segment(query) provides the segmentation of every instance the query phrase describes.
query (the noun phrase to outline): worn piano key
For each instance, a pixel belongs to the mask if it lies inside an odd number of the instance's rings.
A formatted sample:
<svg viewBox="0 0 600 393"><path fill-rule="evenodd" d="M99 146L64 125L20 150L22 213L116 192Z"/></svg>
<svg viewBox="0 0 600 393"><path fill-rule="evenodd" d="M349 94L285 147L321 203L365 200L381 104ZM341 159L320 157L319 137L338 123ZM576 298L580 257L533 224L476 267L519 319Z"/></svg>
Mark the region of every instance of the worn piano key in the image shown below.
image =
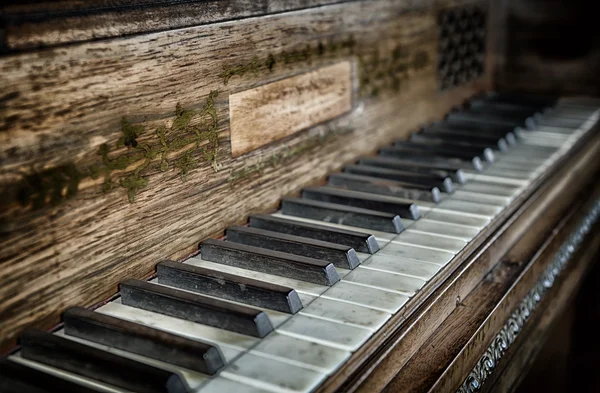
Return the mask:
<svg viewBox="0 0 600 393"><path fill-rule="evenodd" d="M369 287L342 280L326 291L321 297L327 299L331 299L358 305L391 313L397 312L408 300L408 296L376 288Z"/></svg>
<svg viewBox="0 0 600 393"><path fill-rule="evenodd" d="M468 191L458 190L453 196L454 199L491 205L503 207L509 205L511 198L507 197L487 194L470 192Z"/></svg>
<svg viewBox="0 0 600 393"><path fill-rule="evenodd" d="M421 216L418 208L416 204L397 201L397 198L339 189L324 186L326 187L315 187L305 188L302 192L302 198L318 201L345 205L358 208L367 209L395 214L407 219L416 220Z"/></svg>
<svg viewBox="0 0 600 393"><path fill-rule="evenodd" d="M68 309L63 315L65 334L130 352L203 373L213 375L224 365L224 360L218 348L212 345L189 339L117 318L77 307Z"/></svg>
<svg viewBox="0 0 600 393"><path fill-rule="evenodd" d="M169 261L162 261L157 266L157 274L159 283L207 295L283 312L293 314L299 311L302 307L302 302L294 289L266 282L238 276L211 269Z"/></svg>
<svg viewBox="0 0 600 393"><path fill-rule="evenodd" d="M443 154L448 156L471 160L475 157L479 157L487 162L493 162L495 158L493 151L488 147L484 147L480 148L476 147L463 146L448 142L420 141L396 141L393 146L400 149L409 149L428 152Z"/></svg>
<svg viewBox="0 0 600 393"><path fill-rule="evenodd" d="M488 147L503 152L508 151L508 144L504 138L497 139L495 138L487 138L483 137L475 138L458 134L451 134L451 135L440 133L433 133L431 132L427 133L421 132L423 133L416 133L411 135L410 140L420 142L433 142L442 144L447 143L459 146L463 145L469 147L485 148Z"/></svg>
<svg viewBox="0 0 600 393"><path fill-rule="evenodd" d="M492 217L499 213L502 209L502 207L471 202L459 200L450 199L446 199L439 204L439 209L460 213L465 213L477 215L482 216Z"/></svg>
<svg viewBox="0 0 600 393"><path fill-rule="evenodd" d="M333 228L325 226L295 221L269 215L254 215L249 217L249 225L252 227L288 234L344 245L351 247L357 251L371 254L379 251L379 244L372 234L342 229Z"/></svg>
<svg viewBox="0 0 600 393"><path fill-rule="evenodd" d="M391 317L390 313L361 306L330 299L319 297L312 302L300 312L300 314L350 325L367 329L374 331L378 329Z"/></svg>
<svg viewBox="0 0 600 393"><path fill-rule="evenodd" d="M523 135L529 131L522 129L515 124L494 124L462 121L454 119L446 119L441 122L434 123L426 128L432 128L436 129L439 128L456 130L460 130L466 132L471 132L480 135L492 135L502 137L507 137L508 133L512 133L516 139L520 139Z"/></svg>
<svg viewBox="0 0 600 393"><path fill-rule="evenodd" d="M261 280L280 285L293 288L298 292L300 297L303 294L309 294L313 296L318 296L331 286L317 284L292 278L285 277L252 270L244 269L200 259L199 257L192 257L184 263L220 271L231 274L252 279Z"/></svg>
<svg viewBox="0 0 600 393"><path fill-rule="evenodd" d="M417 173L400 169L393 169L374 166L362 165L349 165L344 168L344 172L349 173L367 176L407 182L418 184L430 187L436 187L447 193L452 193L454 190L454 186L449 174L442 171L432 171L429 173Z"/></svg>
<svg viewBox="0 0 600 393"><path fill-rule="evenodd" d="M390 291L408 296L412 296L424 286L426 280L400 274L390 274L390 272L370 269L359 267L353 271L344 278L344 281Z"/></svg>
<svg viewBox="0 0 600 393"><path fill-rule="evenodd" d="M410 227L413 232L430 233L448 237L470 241L480 232L480 228L464 225L455 224L431 220L427 218L420 220Z"/></svg>
<svg viewBox="0 0 600 393"><path fill-rule="evenodd" d="M378 254L366 261L362 266L363 268L376 270L391 273L414 277L424 280L430 280L441 268L441 266L437 264L427 262L411 260L395 256L385 255L380 255Z"/></svg>
<svg viewBox="0 0 600 393"><path fill-rule="evenodd" d="M297 198L284 198L282 201L282 212L287 215L323 221L386 232L395 233L400 233L404 228L399 215L397 214L372 210L340 204Z"/></svg>
<svg viewBox="0 0 600 393"><path fill-rule="evenodd" d="M329 262L281 252L264 249L257 247L214 239L209 239L202 242L200 246L201 254L203 259L231 266L298 279L322 285L331 285L339 280L339 276L333 264Z"/></svg>
<svg viewBox="0 0 600 393"><path fill-rule="evenodd" d="M496 145L499 150L504 151L502 148L504 146L509 147L514 146L518 143L518 139L513 132L499 131L501 132L479 132L475 129L466 129L446 127L442 124L423 128L419 133L419 135L429 135L447 138L455 138L475 141L481 143L486 143L492 146Z"/></svg>
<svg viewBox="0 0 600 393"><path fill-rule="evenodd" d="M508 127L511 126L518 126L524 124L521 122L519 122L514 119L508 119L502 116L495 116L484 114L473 113L469 112L462 111L460 112L453 112L449 113L445 119L446 122L451 123L459 122L460 123L470 123L478 125L495 125Z"/></svg>
<svg viewBox="0 0 600 393"><path fill-rule="evenodd" d="M412 245L456 253L463 249L467 243L466 241L446 237L438 236L434 234L426 234L418 232L414 232L407 230L391 242L397 244Z"/></svg>
<svg viewBox="0 0 600 393"><path fill-rule="evenodd" d="M494 195L510 197L514 197L519 191L520 187L512 185L504 185L478 181L474 181L468 183L461 187L461 190L477 193L487 194Z"/></svg>
<svg viewBox="0 0 600 393"><path fill-rule="evenodd" d="M388 157L401 158L405 159L409 158L415 161L421 161L433 163L450 161L453 162L460 163L462 168L466 168L471 167L478 171L482 171L484 167L483 163L478 156L472 156L468 154L463 154L454 152L438 151L425 151L421 149L414 149L406 147L384 147L379 150L379 156Z"/></svg>
<svg viewBox="0 0 600 393"><path fill-rule="evenodd" d="M198 392L205 393L273 393L269 390L261 388L245 384L220 376L211 380L206 384L202 386L201 390Z"/></svg>
<svg viewBox="0 0 600 393"><path fill-rule="evenodd" d="M307 393L313 390L328 375L326 374L266 357L253 353L245 353L236 359L232 365L224 370L220 375L229 379L277 393L288 393L292 392L303 393Z"/></svg>
<svg viewBox="0 0 600 393"><path fill-rule="evenodd" d="M488 225L492 218L486 216L470 215L465 214L458 212L454 212L446 210L433 210L427 214L427 219L433 221L440 221L440 222L477 228L481 229Z"/></svg>
<svg viewBox="0 0 600 393"><path fill-rule="evenodd" d="M225 301L138 280L129 279L120 283L120 291L123 304L167 315L256 337L264 337L274 329L266 313L252 308L230 303Z"/></svg>
<svg viewBox="0 0 600 393"><path fill-rule="evenodd" d="M434 263L440 265L445 265L454 257L455 253L448 251L413 245L390 243L384 248L378 254L404 258L419 261Z"/></svg>
<svg viewBox="0 0 600 393"><path fill-rule="evenodd" d="M57 392L66 393L97 393L100 391L44 372L10 360L5 358L0 358L0 392L5 393L53 393Z"/></svg>
<svg viewBox="0 0 600 393"><path fill-rule="evenodd" d="M410 199L438 203L441 199L441 194L439 188L434 186L429 186L402 181L392 180L349 173L335 173L328 176L328 185L349 189L350 190Z"/></svg>
<svg viewBox="0 0 600 393"><path fill-rule="evenodd" d="M105 383L134 392L147 393L186 393L188 389L180 375L86 345L36 329L24 331L20 339L22 357L31 360Z"/></svg>
<svg viewBox="0 0 600 393"><path fill-rule="evenodd" d="M354 351L360 347L372 334L371 330L341 323L299 314L298 313L277 329L277 332L282 334L348 351ZM352 272L356 272L359 268Z"/></svg>
<svg viewBox="0 0 600 393"><path fill-rule="evenodd" d="M308 238L285 234L281 234L277 232L249 227L234 226L227 229L226 233L228 241L239 243L271 250L285 252L311 258L318 259L333 263L335 266L348 269L352 269L359 265L360 261L354 249L350 247Z"/></svg>
<svg viewBox="0 0 600 393"><path fill-rule="evenodd" d="M403 170L419 173L426 173L430 171L440 171L446 173L455 183L462 184L466 181L461 165L448 160L426 160L412 159L411 157L403 158L397 158L381 156L377 156L373 157L363 157L359 159L359 164L364 165Z"/></svg>

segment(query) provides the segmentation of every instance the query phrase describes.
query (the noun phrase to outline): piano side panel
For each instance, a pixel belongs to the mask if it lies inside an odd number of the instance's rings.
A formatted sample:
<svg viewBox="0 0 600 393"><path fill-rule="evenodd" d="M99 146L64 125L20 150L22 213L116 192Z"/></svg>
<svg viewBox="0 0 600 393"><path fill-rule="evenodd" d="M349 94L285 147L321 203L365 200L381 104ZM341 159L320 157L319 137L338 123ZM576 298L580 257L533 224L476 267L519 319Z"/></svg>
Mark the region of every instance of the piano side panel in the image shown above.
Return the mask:
<svg viewBox="0 0 600 393"><path fill-rule="evenodd" d="M0 279L0 333L6 348L23 327L32 325L48 327L57 322L60 312L72 304L91 306L117 292L117 283L125 277L147 277L161 258L181 259L194 252L200 239L220 235L226 226L243 222L249 212L272 211L282 196L294 192L362 154L372 153L381 145L415 130L418 125L441 117L448 109L491 85L490 69L483 77L464 86L440 92L437 85L437 39L436 16L441 3L374 0L331 5L313 9L96 42L83 43L0 57L2 92L0 96L0 263L4 271ZM345 61L352 64L352 111L233 159L229 139L229 95Z"/></svg>

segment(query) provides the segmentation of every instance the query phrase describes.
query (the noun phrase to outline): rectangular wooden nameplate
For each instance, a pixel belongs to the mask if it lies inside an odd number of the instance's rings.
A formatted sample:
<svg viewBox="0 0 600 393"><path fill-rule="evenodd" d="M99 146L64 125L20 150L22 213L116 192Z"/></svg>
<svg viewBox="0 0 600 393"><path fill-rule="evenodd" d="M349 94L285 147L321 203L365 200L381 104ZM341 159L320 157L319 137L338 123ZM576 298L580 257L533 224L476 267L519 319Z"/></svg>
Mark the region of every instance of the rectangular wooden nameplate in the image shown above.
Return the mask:
<svg viewBox="0 0 600 393"><path fill-rule="evenodd" d="M330 66L251 89L230 95L230 127L232 156L236 157L299 131L339 116L351 110L352 104L351 63L345 61Z"/></svg>

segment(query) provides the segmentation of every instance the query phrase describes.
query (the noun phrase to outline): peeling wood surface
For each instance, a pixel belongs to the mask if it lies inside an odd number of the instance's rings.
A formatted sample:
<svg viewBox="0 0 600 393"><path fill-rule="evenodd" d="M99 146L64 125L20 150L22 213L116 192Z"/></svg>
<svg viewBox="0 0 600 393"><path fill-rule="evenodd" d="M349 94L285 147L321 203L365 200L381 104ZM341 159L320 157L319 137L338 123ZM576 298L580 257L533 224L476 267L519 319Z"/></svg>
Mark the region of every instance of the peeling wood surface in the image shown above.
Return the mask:
<svg viewBox="0 0 600 393"><path fill-rule="evenodd" d="M436 10L442 3L376 0L330 5L307 10L110 40L71 45L0 57L2 93L0 97L0 262L4 270L0 282L0 332L6 346L25 325L48 327L57 322L60 311L71 305L91 306L115 293L121 278L149 276L158 260L182 258L194 251L199 240L220 234L225 227L245 221L248 213L274 210L281 196L314 182L361 154L372 152L379 146L415 130L419 124L436 119L476 92L489 87L489 74L468 85L439 93L436 82ZM229 133L229 95L344 61L359 64L353 78L354 109L342 116L232 160Z"/></svg>

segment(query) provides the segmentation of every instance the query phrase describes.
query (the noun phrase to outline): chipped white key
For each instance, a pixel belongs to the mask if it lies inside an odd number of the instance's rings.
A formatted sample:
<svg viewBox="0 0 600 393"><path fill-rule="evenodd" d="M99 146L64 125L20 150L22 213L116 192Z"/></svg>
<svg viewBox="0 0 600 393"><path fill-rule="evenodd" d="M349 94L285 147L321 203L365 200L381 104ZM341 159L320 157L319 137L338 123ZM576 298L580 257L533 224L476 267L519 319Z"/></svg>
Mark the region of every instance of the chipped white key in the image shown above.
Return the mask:
<svg viewBox="0 0 600 393"><path fill-rule="evenodd" d="M508 206L511 200L510 197L499 196L487 194L470 192L470 191L457 190L452 194L452 198L457 200L461 200L469 202L473 202L502 207Z"/></svg>
<svg viewBox="0 0 600 393"><path fill-rule="evenodd" d="M434 234L425 234L421 232L415 232L409 229L401 233L397 238L392 241L393 244L399 244L420 246L442 251L447 251L456 254L468 243L465 241L446 237L438 236Z"/></svg>
<svg viewBox="0 0 600 393"><path fill-rule="evenodd" d="M423 261L443 265L447 263L453 258L455 254L451 252L422 247L412 246L414 245L390 243L378 252L379 255L387 255L420 261Z"/></svg>
<svg viewBox="0 0 600 393"><path fill-rule="evenodd" d="M326 376L326 374L307 369L261 356L251 353L245 353L234 361L234 363L225 368L220 375L229 379L270 391L276 393L304 393L312 391Z"/></svg>
<svg viewBox="0 0 600 393"><path fill-rule="evenodd" d="M211 380L201 387L196 393L266 393L270 393L270 391L238 382L221 376L217 376Z"/></svg>
<svg viewBox="0 0 600 393"><path fill-rule="evenodd" d="M452 198L449 198L439 203L437 210L445 210L454 212L458 214L462 213L466 213L481 216L493 217L501 211L503 207L494 206L471 202L456 200Z"/></svg>
<svg viewBox="0 0 600 393"><path fill-rule="evenodd" d="M299 314L297 314L292 317L283 325L278 328L276 332L301 339L318 343L347 351L353 351L359 348L372 334L371 330L356 327L341 323L334 322Z"/></svg>
<svg viewBox="0 0 600 393"><path fill-rule="evenodd" d="M334 285L320 297L327 298L359 305L391 313L397 312L406 302L409 298L407 296L380 289L368 287L345 281L340 281Z"/></svg>
<svg viewBox="0 0 600 393"><path fill-rule="evenodd" d="M391 274L387 272L375 270L359 267L353 271L342 280L344 281L395 292L401 294L408 296L412 296L416 292L422 288L425 283L424 280L413 277L397 274Z"/></svg>
<svg viewBox="0 0 600 393"><path fill-rule="evenodd" d="M468 226L481 229L485 227L492 220L487 217L477 216L462 214L457 214L450 212L446 210L434 210L427 215L426 219L432 221L436 221L453 224L460 225Z"/></svg>
<svg viewBox="0 0 600 393"><path fill-rule="evenodd" d="M480 232L480 228L465 225L461 225L431 220L426 218L421 220L411 227L412 232L433 233L442 236L470 241Z"/></svg>
<svg viewBox="0 0 600 393"><path fill-rule="evenodd" d="M276 360L287 362L302 367L329 374L336 369L350 356L351 352L323 345L274 332L261 340L259 344L250 351L265 356L272 357Z"/></svg>
<svg viewBox="0 0 600 393"><path fill-rule="evenodd" d="M433 277L441 268L441 265L420 261L416 261L403 258L386 255L378 255L376 254L362 265L363 268L368 269L372 269L396 274L400 274L417 278L427 281Z"/></svg>
<svg viewBox="0 0 600 393"><path fill-rule="evenodd" d="M336 300L322 298L318 298L299 312L300 314L319 318L335 322L342 323L375 331L381 327L392 315L386 312L348 303L340 302Z"/></svg>

